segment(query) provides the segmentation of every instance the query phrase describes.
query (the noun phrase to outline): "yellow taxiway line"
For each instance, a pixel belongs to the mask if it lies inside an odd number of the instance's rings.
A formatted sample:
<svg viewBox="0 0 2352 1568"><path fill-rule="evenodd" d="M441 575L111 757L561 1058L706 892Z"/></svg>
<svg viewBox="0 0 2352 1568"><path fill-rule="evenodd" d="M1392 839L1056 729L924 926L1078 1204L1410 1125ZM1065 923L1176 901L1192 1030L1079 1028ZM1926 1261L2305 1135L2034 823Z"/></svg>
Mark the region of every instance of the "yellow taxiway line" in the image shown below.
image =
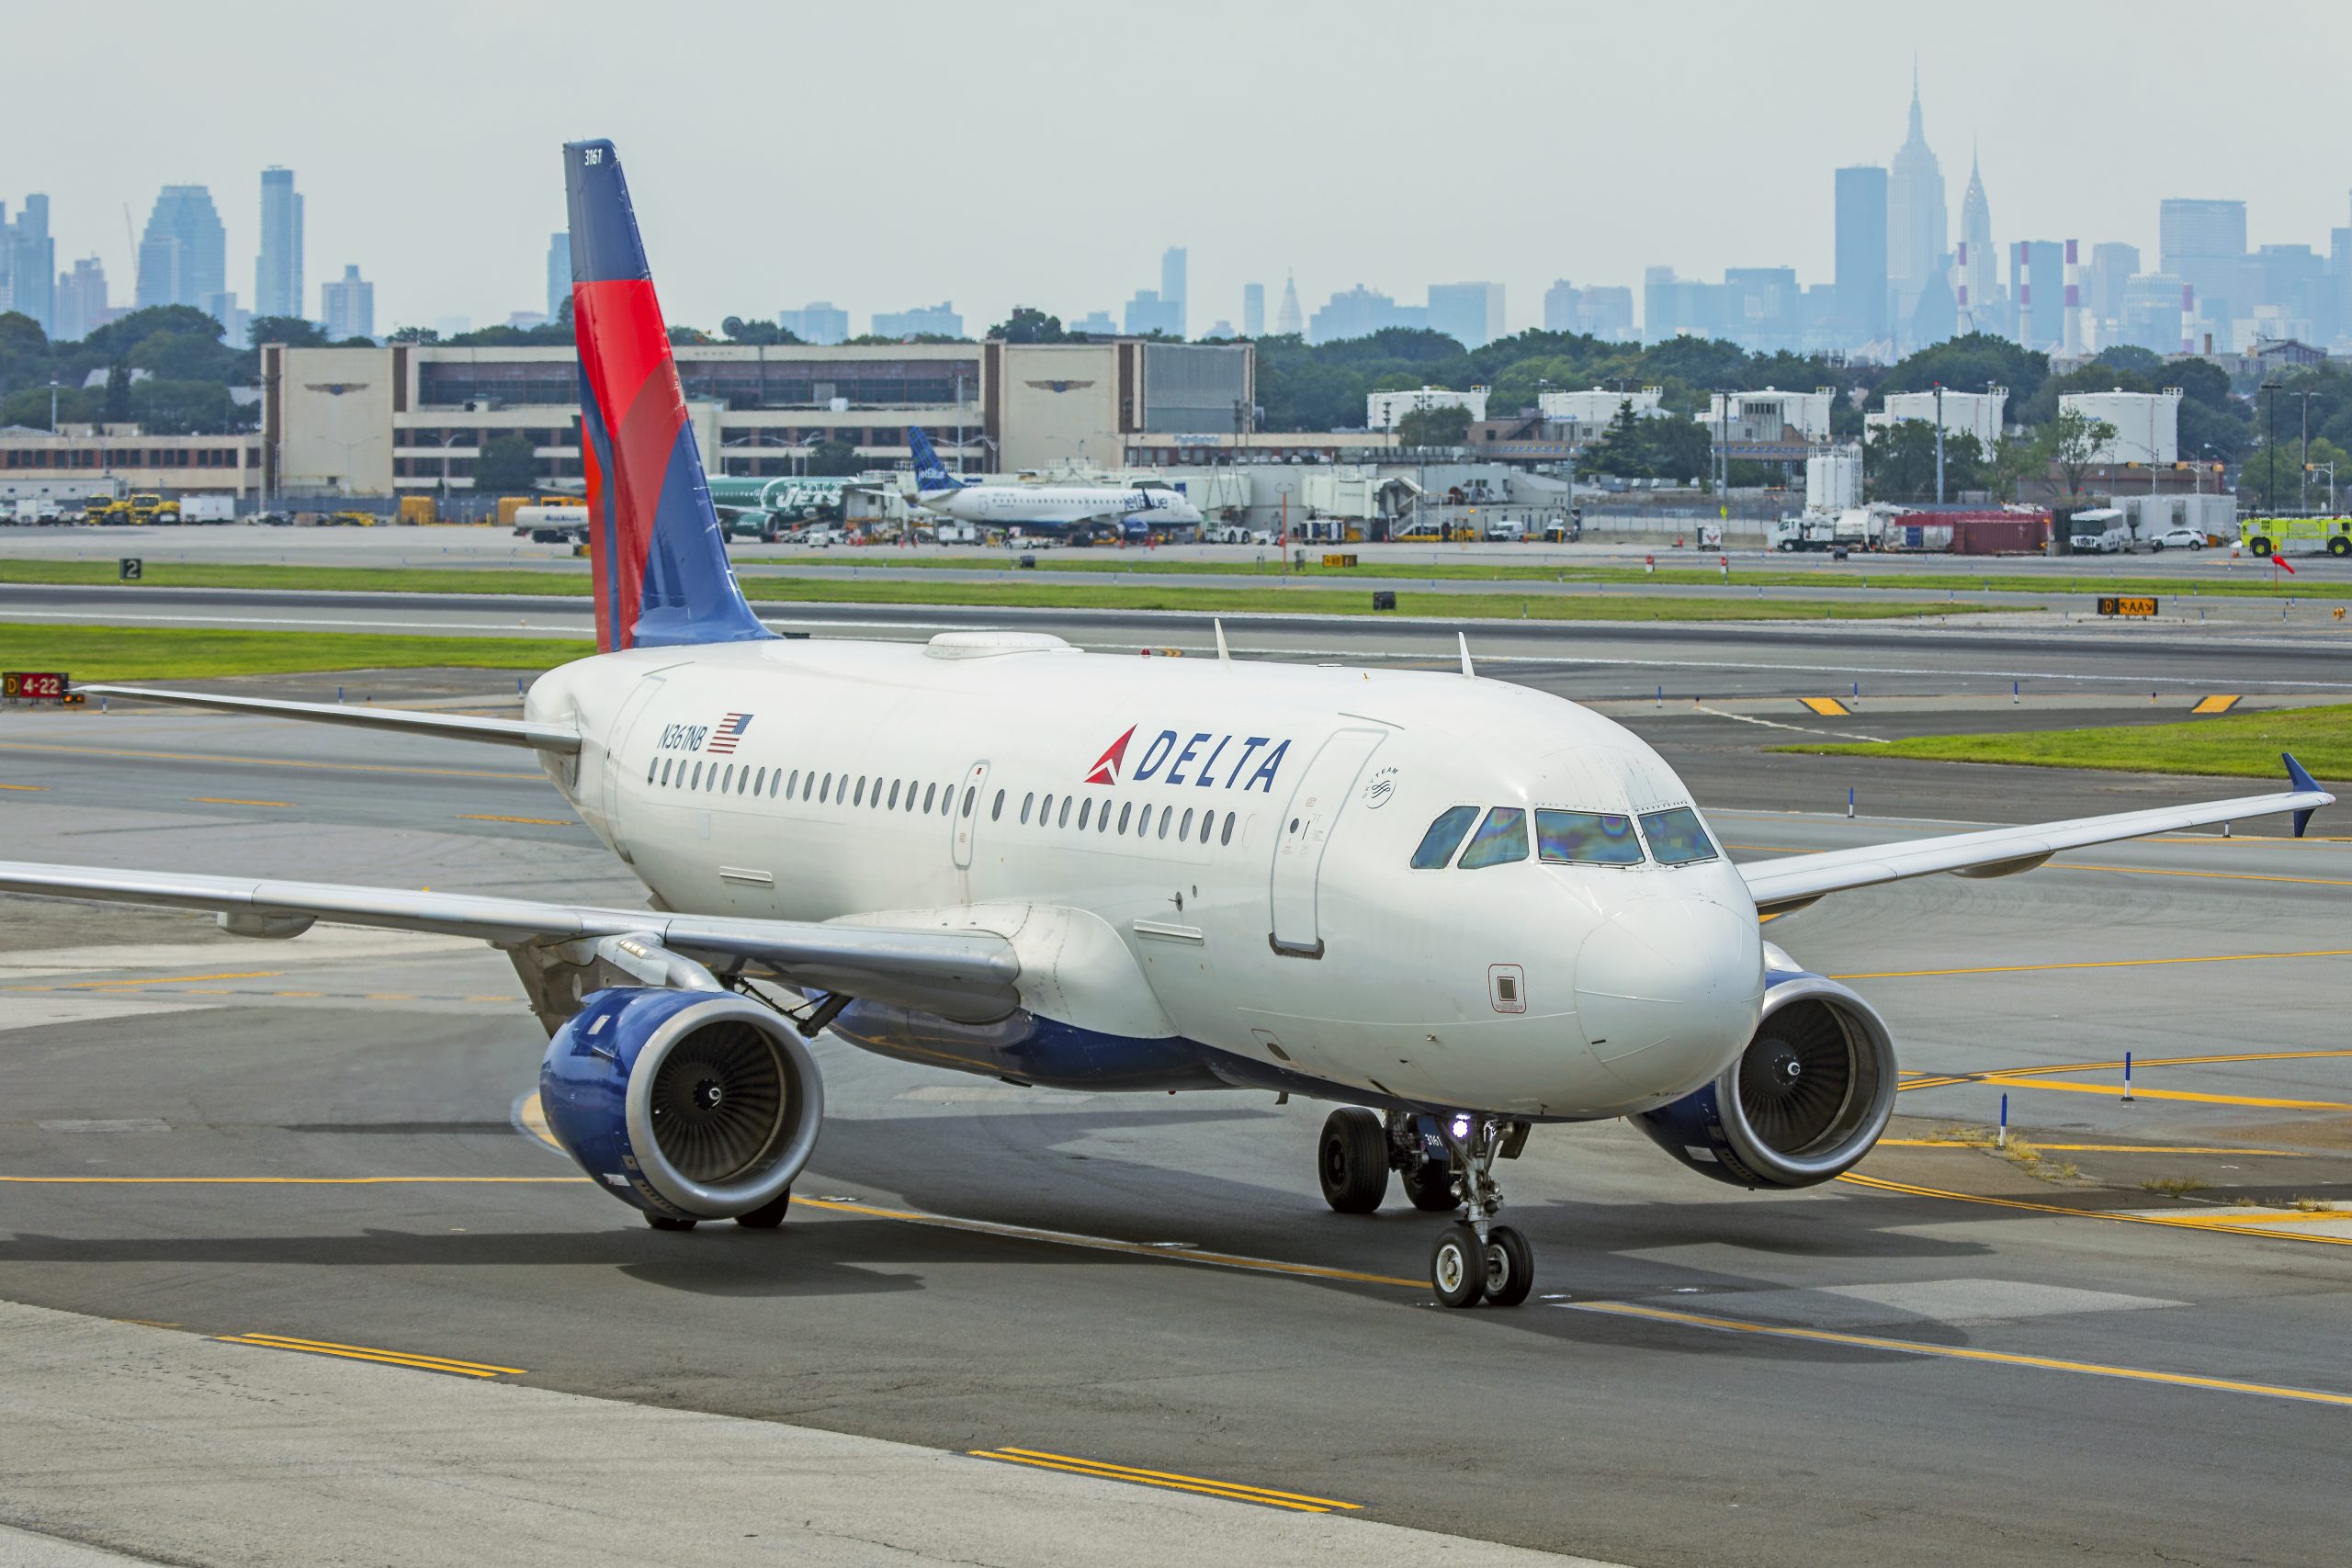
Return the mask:
<svg viewBox="0 0 2352 1568"><path fill-rule="evenodd" d="M526 1369L489 1365L422 1354L251 1332L245 1335L215 1337L219 1342L401 1366L412 1369L485 1379L526 1375Z"/></svg>
<svg viewBox="0 0 2352 1568"><path fill-rule="evenodd" d="M2179 1217L2120 1211L2102 1211L1945 1190L1849 1172L1836 1179L1840 1182L1878 1191L1945 1200L2085 1220L2163 1226L2211 1235L2222 1228L2226 1234L2305 1243L2352 1246L2352 1237L2337 1237L2265 1229L2252 1224L2220 1227L2187 1221Z"/></svg>
<svg viewBox="0 0 2352 1568"><path fill-rule="evenodd" d="M574 1184L581 1179L578 1176L521 1177L469 1176L383 1176L336 1178L266 1177L179 1177L49 1176L0 1175L0 1184L17 1185L180 1186L354 1186L449 1184Z"/></svg>
<svg viewBox="0 0 2352 1568"><path fill-rule="evenodd" d="M470 778L512 781L544 782L546 775L538 773L507 773L479 770L387 764L374 764L91 747L12 740L0 742L0 751L29 751L103 757L279 767L308 770Z"/></svg>
<svg viewBox="0 0 2352 1568"><path fill-rule="evenodd" d="M1048 1469L1119 1482L1201 1494L1237 1501L1301 1512L1320 1513L1361 1510L1362 1504L1171 1472L1163 1472L1048 1452L1011 1448L967 1450L971 1457Z"/></svg>
<svg viewBox="0 0 2352 1568"><path fill-rule="evenodd" d="M2335 1111L2352 1111L2352 1103L2148 1089L2133 1086L2132 1099L2277 1109ZM2045 1082L2027 1075L2012 1073L1990 1073L1974 1081L1992 1087L2025 1089L2050 1091L2101 1094L2120 1100L2125 1090L2121 1083Z"/></svg>
<svg viewBox="0 0 2352 1568"><path fill-rule="evenodd" d="M2202 1155L2297 1158L2312 1157L2306 1152L2245 1147L2190 1146L2069 1143L2052 1144L2037 1139L2032 1140L2034 1148L2057 1152L2141 1153L2171 1156ZM1875 1146L1990 1150L1996 1146L1989 1142L1950 1139L1882 1137Z"/></svg>
<svg viewBox="0 0 2352 1568"><path fill-rule="evenodd" d="M1981 1073L1934 1075L1922 1074L1897 1087L1902 1090L1987 1081L1995 1077L2017 1075L2038 1077L2097 1071L2119 1071L2124 1065L2120 1059L1990 1070ZM2326 1048L2320 1049L2253 1053L2223 1053L2168 1057L2137 1057L2138 1067L2194 1066L2352 1056L2352 1049Z"/></svg>
<svg viewBox="0 0 2352 1568"><path fill-rule="evenodd" d="M51 987L9 988L69 990L131 987L182 983L277 976L282 972L263 971L259 972L234 972L198 975L160 976L142 979L122 979L71 983Z"/></svg>
<svg viewBox="0 0 2352 1568"><path fill-rule="evenodd" d="M1841 981L1949 976L2099 969L2352 956L2352 949L2299 951L2211 955L1977 966L1905 971L1849 973L1827 977Z"/></svg>
<svg viewBox="0 0 2352 1568"><path fill-rule="evenodd" d="M288 808L295 803L275 800L250 799L234 797L187 797L192 803L217 804L249 807Z"/></svg>
<svg viewBox="0 0 2352 1568"><path fill-rule="evenodd" d="M1828 1330L1780 1325L1618 1302L1573 1302L1556 1303L1569 1310L1727 1332L1935 1358L2111 1378L2211 1392L2233 1393L2352 1408L2352 1393L1992 1350Z"/></svg>
<svg viewBox="0 0 2352 1568"><path fill-rule="evenodd" d="M570 827L582 825L571 819L559 819L523 816L491 814L460 814L458 819L562 827Z"/></svg>

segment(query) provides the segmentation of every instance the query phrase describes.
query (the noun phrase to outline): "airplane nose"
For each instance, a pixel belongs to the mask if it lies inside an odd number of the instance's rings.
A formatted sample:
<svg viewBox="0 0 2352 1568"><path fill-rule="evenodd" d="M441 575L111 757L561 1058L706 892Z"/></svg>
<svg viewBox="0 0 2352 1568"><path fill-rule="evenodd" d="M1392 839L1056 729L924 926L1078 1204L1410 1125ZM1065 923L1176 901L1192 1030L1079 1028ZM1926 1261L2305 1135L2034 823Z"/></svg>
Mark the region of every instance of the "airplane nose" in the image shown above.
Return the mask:
<svg viewBox="0 0 2352 1568"><path fill-rule="evenodd" d="M1702 1081L1751 1037L1759 1021L1763 984L1760 934L1754 920L1702 897L1657 895L1643 896L1611 915L1589 936L1577 960L1576 981L1581 1021L1592 1053L1609 1070L1639 1093L1679 1092Z"/></svg>

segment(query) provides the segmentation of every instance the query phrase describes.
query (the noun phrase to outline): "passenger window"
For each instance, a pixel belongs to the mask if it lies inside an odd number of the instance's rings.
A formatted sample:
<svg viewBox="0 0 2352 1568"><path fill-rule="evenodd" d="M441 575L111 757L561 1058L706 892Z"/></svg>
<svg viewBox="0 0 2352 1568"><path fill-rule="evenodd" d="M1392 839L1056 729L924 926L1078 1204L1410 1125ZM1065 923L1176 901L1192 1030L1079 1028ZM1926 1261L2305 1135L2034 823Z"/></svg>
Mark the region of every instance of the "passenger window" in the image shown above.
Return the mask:
<svg viewBox="0 0 2352 1568"><path fill-rule="evenodd" d="M703 770L703 762L698 760L694 764L692 779L688 785L689 790L698 788Z"/></svg>
<svg viewBox="0 0 2352 1568"><path fill-rule="evenodd" d="M1202 813L1199 842L1205 846L1209 841L1216 818L1216 814L1213 810Z"/></svg>
<svg viewBox="0 0 2352 1568"><path fill-rule="evenodd" d="M1127 832L1130 814L1132 810L1132 803L1123 803L1120 809L1117 831L1123 835Z"/></svg>
<svg viewBox="0 0 2352 1568"><path fill-rule="evenodd" d="M1048 793L1044 798L1038 816L1038 822L1041 827L1050 826L1050 819L1053 812L1054 797Z"/></svg>
<svg viewBox="0 0 2352 1568"><path fill-rule="evenodd" d="M923 811L926 815L935 803L937 795L937 786L934 783L926 785L922 807Z"/></svg>
<svg viewBox="0 0 2352 1568"><path fill-rule="evenodd" d="M776 798L782 792L785 782L785 771L779 768L773 771L769 781L768 791L770 798Z"/></svg>
<svg viewBox="0 0 2352 1568"><path fill-rule="evenodd" d="M888 806L888 809L897 809L901 784L897 781L893 781L889 792Z"/></svg>
<svg viewBox="0 0 2352 1568"><path fill-rule="evenodd" d="M1535 811L1539 859L1548 863L1624 865L1641 863L1644 856L1630 817L1623 814L1544 809Z"/></svg>
<svg viewBox="0 0 2352 1568"><path fill-rule="evenodd" d="M992 805L990 818L992 821L1001 819L1001 814L1007 796L1006 791L1001 789L995 795Z"/></svg>
<svg viewBox="0 0 2352 1568"><path fill-rule="evenodd" d="M1158 826L1158 837L1164 840L1169 836L1170 825L1174 814L1172 807L1162 807L1159 811Z"/></svg>
<svg viewBox="0 0 2352 1568"><path fill-rule="evenodd" d="M752 793L757 795L765 793L766 776L766 769L763 767L758 770L752 787Z"/></svg>
<svg viewBox="0 0 2352 1568"><path fill-rule="evenodd" d="M1077 827L1081 832L1087 829L1091 811L1091 798L1080 803Z"/></svg>
<svg viewBox="0 0 2352 1568"><path fill-rule="evenodd" d="M659 758L649 759L649 764L646 783L650 785L653 783L657 768L659 764Z"/></svg>
<svg viewBox="0 0 2352 1568"><path fill-rule="evenodd" d="M1062 800L1059 816L1057 824L1057 828L1067 829L1069 825L1073 797L1065 796Z"/></svg>
<svg viewBox="0 0 2352 1568"><path fill-rule="evenodd" d="M1694 810L1686 807L1645 813L1640 818L1643 831L1657 860L1662 864L1676 865L1716 859L1717 852Z"/></svg>
<svg viewBox="0 0 2352 1568"><path fill-rule="evenodd" d="M1458 862L1461 869L1477 869L1525 859L1529 851L1524 810L1513 807L1495 807L1489 813Z"/></svg>
<svg viewBox="0 0 2352 1568"><path fill-rule="evenodd" d="M1472 806L1455 806L1441 813L1430 825L1410 860L1413 869L1442 869L1449 863L1454 852L1479 815L1479 809Z"/></svg>
<svg viewBox="0 0 2352 1568"><path fill-rule="evenodd" d="M820 804L828 804L830 800L831 775L829 773L823 775L820 783L818 798Z"/></svg>
<svg viewBox="0 0 2352 1568"><path fill-rule="evenodd" d="M666 786L670 783L671 764L671 760L663 759L661 763L660 784Z"/></svg>
<svg viewBox="0 0 2352 1568"><path fill-rule="evenodd" d="M1177 835L1180 841L1189 840L1194 813L1193 809L1188 807L1184 813ZM1163 820L1163 835L1165 827Z"/></svg>
<svg viewBox="0 0 2352 1568"><path fill-rule="evenodd" d="M965 791L961 815L967 818L972 816L976 801L977 791L975 786L967 786Z"/></svg>
<svg viewBox="0 0 2352 1568"><path fill-rule="evenodd" d="M851 804L854 806L863 806L867 781L865 776L860 776L856 782Z"/></svg>
<svg viewBox="0 0 2352 1568"><path fill-rule="evenodd" d="M1025 795L1019 817L1019 823L1025 826L1028 822L1035 798L1035 792Z"/></svg>
<svg viewBox="0 0 2352 1568"><path fill-rule="evenodd" d="M1229 845L1231 841L1237 816L1229 811L1226 814L1219 841L1221 847Z"/></svg>
<svg viewBox="0 0 2352 1568"><path fill-rule="evenodd" d="M797 798L800 780L800 776L797 769L792 771L786 781L785 795L787 799Z"/></svg>

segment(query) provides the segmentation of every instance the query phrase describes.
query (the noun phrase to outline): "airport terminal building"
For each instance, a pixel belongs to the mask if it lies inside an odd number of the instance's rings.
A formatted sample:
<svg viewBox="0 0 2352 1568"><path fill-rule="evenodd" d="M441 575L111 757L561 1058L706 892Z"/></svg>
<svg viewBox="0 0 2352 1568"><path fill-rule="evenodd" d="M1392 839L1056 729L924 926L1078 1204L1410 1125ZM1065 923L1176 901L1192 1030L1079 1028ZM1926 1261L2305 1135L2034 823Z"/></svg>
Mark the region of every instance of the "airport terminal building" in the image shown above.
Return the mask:
<svg viewBox="0 0 2352 1568"><path fill-rule="evenodd" d="M1018 344L998 342L836 346L678 345L674 355L706 467L714 474L761 478L802 473L820 443L848 444L860 469L888 469L910 463L905 427L921 425L947 461L981 473L1116 468L1137 440L1235 434L1255 402L1254 348L1245 344L1193 344L1120 339L1085 344ZM261 488L266 495L445 493L470 491L484 444L510 433L530 441L542 484L580 481L577 354L566 346L480 347L398 344L374 348L264 348L262 360Z"/></svg>

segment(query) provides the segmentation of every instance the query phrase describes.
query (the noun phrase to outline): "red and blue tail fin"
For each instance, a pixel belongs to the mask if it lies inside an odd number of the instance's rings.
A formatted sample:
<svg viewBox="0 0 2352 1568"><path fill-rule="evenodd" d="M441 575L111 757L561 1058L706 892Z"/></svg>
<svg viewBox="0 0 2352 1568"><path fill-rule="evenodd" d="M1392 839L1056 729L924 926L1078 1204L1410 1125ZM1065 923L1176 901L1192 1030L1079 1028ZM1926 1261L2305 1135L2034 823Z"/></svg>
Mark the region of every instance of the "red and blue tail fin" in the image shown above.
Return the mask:
<svg viewBox="0 0 2352 1568"><path fill-rule="evenodd" d="M596 139L565 144L574 321L581 376L582 440L599 649L748 640L771 636L751 611L731 571L620 164L611 141Z"/></svg>

